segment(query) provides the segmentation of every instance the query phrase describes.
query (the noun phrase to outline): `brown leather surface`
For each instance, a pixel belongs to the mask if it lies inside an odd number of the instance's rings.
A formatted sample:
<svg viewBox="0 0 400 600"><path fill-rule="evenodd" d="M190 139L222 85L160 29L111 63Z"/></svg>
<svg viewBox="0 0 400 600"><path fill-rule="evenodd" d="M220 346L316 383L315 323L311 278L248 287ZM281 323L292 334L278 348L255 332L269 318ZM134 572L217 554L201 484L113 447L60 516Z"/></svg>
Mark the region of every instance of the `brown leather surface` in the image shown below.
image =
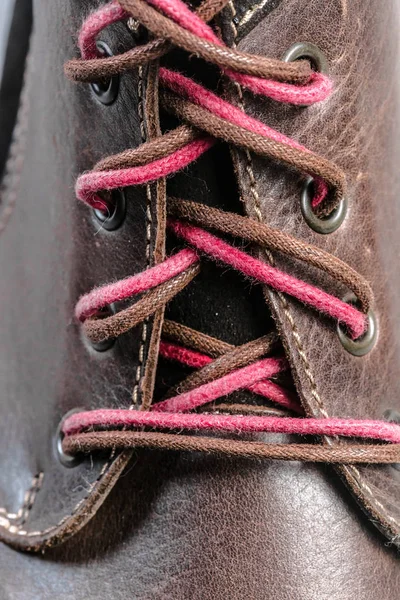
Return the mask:
<svg viewBox="0 0 400 600"><path fill-rule="evenodd" d="M244 461L223 461L196 455L163 455L146 453L137 455L134 467L119 480L111 494L94 519L79 533L61 546L38 555L18 553L6 546L0 548L1 589L4 600L72 599L163 600L355 600L393 600L398 594L398 560L376 535L375 531L348 497L340 482L331 473L303 464L257 464Z"/></svg>
<svg viewBox="0 0 400 600"><path fill-rule="evenodd" d="M110 107L99 103L88 86L76 86L66 80L63 70L65 60L77 54L76 34L89 9L100 4L91 2L60 2L46 3L36 1L34 9L34 28L24 98L15 144L4 183L0 217L5 225L0 237L1 307L3 315L0 326L0 369L2 426L0 440L0 528L2 537L15 540L16 544L35 546L38 531L41 541L71 531L70 514L82 524L94 509L81 503L91 495L91 503L103 501L105 489L99 496L95 491L123 467L126 461L119 457L119 464L111 469L108 457L84 461L78 468L68 469L60 464L53 447L57 425L66 412L77 407L130 406L134 389L138 405L141 400L141 389L151 333L151 322L128 335L104 354L93 350L82 338L79 326L74 317L74 305L81 294L100 284L143 270L153 260L157 222L157 186L126 191L127 215L122 227L112 232L103 230L90 211L74 197L75 177L105 156L139 144L146 135L146 70L121 77L118 100ZM115 52L121 52L135 43L125 24L117 24L101 36ZM35 476L43 473L39 493L25 497Z"/></svg>
<svg viewBox="0 0 400 600"><path fill-rule="evenodd" d="M50 10L44 0L36 1L36 35L32 55L27 150L21 179L16 175L17 202L9 223L0 237L0 302L4 318L0 322L0 388L2 396L0 434L0 505L17 512L34 475L43 470L46 474L25 528L46 525L67 513L86 492L102 466L67 471L54 460L51 445L55 428L64 411L77 406L120 406L129 405L141 331L129 335L113 353L104 358L87 352L71 316L77 296L97 284L142 269L145 263L145 198L141 189L132 192L127 226L114 234L96 233L86 208L77 205L73 192L74 177L102 156L140 142L136 102L137 74L124 78L119 109L96 106L85 86L74 87L63 79L62 62L76 52L75 35L88 4L75 0L53 2ZM306 465L223 460L196 455L138 452L108 498L85 528L59 547L37 555L20 553L5 545L0 546L0 597L6 600L113 598L161 599L348 600L356 598L391 600L398 595L398 558L361 511L333 470ZM383 409L398 406L396 338L398 318L396 276L397 174L395 148L400 119L396 119L395 89L396 1L360 3L282 0L240 44L245 49L277 57L295 41L307 38L326 50L339 91L329 103L301 111L264 102L246 104L247 110L340 163L349 175L351 213L342 229L327 238L311 235L299 213L299 178L278 166L255 160L253 166L268 223L325 246L367 275L374 287L381 334L376 349L367 359L350 359L339 346L331 324L292 306L318 387L331 414L381 417ZM380 501L397 502L388 485L395 485L399 474L391 468L373 469L386 485L375 490ZM303 399L315 409L293 346L283 324L282 328ZM205 168L200 165L186 184L187 190L197 185L205 196L209 186L202 178ZM218 333L220 306L207 318ZM211 181L219 178L215 164L205 161ZM300 271L296 273L315 282L316 274ZM242 323L252 319L251 306L243 314ZM117 25L118 44L127 31ZM248 181L242 177L243 190L248 197ZM228 328L237 336L232 320ZM3 209L13 192L10 188Z"/></svg>
<svg viewBox="0 0 400 600"><path fill-rule="evenodd" d="M318 416L339 416L381 419L387 409L400 410L400 350L398 337L400 310L397 300L399 287L398 264L400 222L397 217L400 187L399 168L399 92L398 85L400 57L398 29L400 7L397 2L380 3L332 2L322 8L322 3L291 0L283 3L264 19L239 43L238 48L246 52L260 52L268 56L282 56L296 41L312 41L326 54L335 88L333 96L320 105L307 108L291 108L245 95L245 109L343 168L347 176L349 209L347 219L336 233L324 236L313 232L304 221L300 212L301 177L287 169L254 157L242 156L239 160L239 177L248 213L256 219L255 206L259 205L264 220L274 226L320 246L345 261L366 277L372 286L375 298L374 308L379 324L379 339L372 352L363 358L352 357L340 344L335 327L326 318L318 318L300 304L272 293L268 295L287 349L298 390L309 413ZM394 468L350 467L340 469L369 516L385 533L391 542L398 544L400 532L400 476ZM347 292L321 275L277 255L274 259L277 266L301 276L304 280L316 282L340 297ZM232 39L235 30L228 23L233 11L228 7L225 15L227 35Z"/></svg>

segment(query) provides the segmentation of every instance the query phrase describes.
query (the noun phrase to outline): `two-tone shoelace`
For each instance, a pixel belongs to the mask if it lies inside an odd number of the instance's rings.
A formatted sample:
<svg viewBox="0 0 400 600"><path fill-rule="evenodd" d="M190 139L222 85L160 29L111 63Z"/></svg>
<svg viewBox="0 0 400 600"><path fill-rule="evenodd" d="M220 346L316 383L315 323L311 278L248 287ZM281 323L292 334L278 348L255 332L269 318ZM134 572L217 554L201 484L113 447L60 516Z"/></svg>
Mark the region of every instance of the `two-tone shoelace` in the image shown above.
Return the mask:
<svg viewBox="0 0 400 600"><path fill-rule="evenodd" d="M275 378L289 368L274 332L237 348L175 322L164 321L159 352L161 356L193 368L193 372L161 401L152 405L148 410L102 409L72 414L63 423L63 449L66 454L88 453L98 450L146 447L201 451L226 455L340 463L383 463L400 462L400 426L383 421L330 418L305 418L298 399ZM366 316L372 304L372 292L366 280L347 264L319 248L250 218L212 208L187 200L169 197L167 201L167 229L189 246L141 273L95 289L81 298L76 307L76 315L89 339L96 344L120 336L147 319L171 300L197 276L205 257L234 269L256 282L288 295L341 324L352 340L363 336L367 327ZM90 15L82 27L79 38L81 57L66 64L67 75L75 81L97 82L158 60L176 46L218 66L225 77L253 93L284 103L307 105L322 101L331 94L332 84L327 76L312 69L309 61L286 62L243 53L224 44L208 24L227 4L229 0L204 0L194 13L180 0L115 0ZM78 198L94 209L108 213L106 192L130 186L147 184L183 169L220 141L288 165L313 180L312 209L322 219L338 208L346 193L345 176L339 167L245 113L239 108L180 73L161 67L159 73L161 107L183 122L179 127L138 147L104 159L77 179L76 192ZM254 245L304 262L321 270L351 290L357 299L357 305L350 304L255 257L218 237L218 233L244 240ZM98 35L110 24L133 18L155 38L118 56L103 57L96 46ZM332 445L316 443L273 443L241 439L240 434L271 433L352 438L352 442ZM277 403L281 410L246 404L212 403L242 388ZM104 316L108 305L140 295L140 299L115 314ZM235 437L219 437L221 433L236 433ZM293 418L281 409L297 414Z"/></svg>

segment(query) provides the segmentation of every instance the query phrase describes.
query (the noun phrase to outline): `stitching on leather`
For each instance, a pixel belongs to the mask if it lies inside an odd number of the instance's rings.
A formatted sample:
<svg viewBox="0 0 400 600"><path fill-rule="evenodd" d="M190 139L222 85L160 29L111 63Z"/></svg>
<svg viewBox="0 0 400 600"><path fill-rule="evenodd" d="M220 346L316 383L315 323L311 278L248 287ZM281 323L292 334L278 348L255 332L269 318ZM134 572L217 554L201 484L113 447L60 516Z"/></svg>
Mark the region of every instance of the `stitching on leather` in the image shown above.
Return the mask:
<svg viewBox="0 0 400 600"><path fill-rule="evenodd" d="M29 56L26 63L23 89L21 97L21 102L17 117L17 120L5 167L5 173L0 186L0 234L4 231L10 220L15 208L17 196L17 189L21 179L26 147L27 138L28 120L30 105L27 89L26 79L29 66ZM3 195L6 200L3 206L1 204L1 198Z"/></svg>
<svg viewBox="0 0 400 600"><path fill-rule="evenodd" d="M315 380L311 371L309 362L307 358L295 323L290 311L286 298L281 293L277 293L278 297L283 306L285 315L291 327L294 340L299 354L303 363L306 375L309 381L311 388L311 392L319 407L322 414L327 418L328 416L323 407L322 401L317 391ZM251 193L254 199L254 211L258 220L262 223L263 219L260 207L261 205L259 196L256 185L253 168L251 153L247 149L245 152L247 160L246 169L249 176ZM233 46L236 46L235 41L237 37L237 29L234 22L236 11L232 0L230 0L228 4L231 10L232 16L230 23L233 34ZM242 88L238 83L234 83L238 94L240 107L244 110L244 102ZM266 250L265 253L270 263L274 266L274 259L271 253Z"/></svg>
<svg viewBox="0 0 400 600"><path fill-rule="evenodd" d="M56 530L77 513L80 508L86 501L91 494L93 490L103 478L110 468L117 453L113 450L108 460L104 465L95 481L90 486L86 495L76 504L74 508L69 514L64 516L58 523L40 531L28 531L21 529L26 521L36 496L34 496L33 501L27 503L27 510L26 515L22 522L17 526L9 524L9 526L2 523L0 514L0 529L3 528L19 536L30 537L44 536ZM146 212L146 254L147 264L149 267L150 261L150 253L152 237L151 201L152 197L151 187L149 184L146 188L147 205ZM147 340L148 326L144 323L142 334L141 344L139 352L139 363L136 378L135 388L133 394L133 401L136 402L137 394L141 381L141 374L144 356L144 347ZM146 140L146 134L144 118L143 93L143 69L139 67L138 94L138 111L140 119L140 127L142 139ZM40 485L43 479L43 472L41 475ZM134 409L134 404L129 407Z"/></svg>
<svg viewBox="0 0 400 600"><path fill-rule="evenodd" d="M400 522L390 515L389 515L385 506L377 499L375 494L369 485L362 481L362 475L358 469L354 466L348 464L347 469L350 473L352 471L355 478L355 483L363 490L369 495L370 499L375 506L380 509L383 514L384 518L391 522L398 528L400 528ZM398 537L399 533L394 537Z"/></svg>
<svg viewBox="0 0 400 600"><path fill-rule="evenodd" d="M33 477L32 483L29 489L25 492L23 503L17 513L10 513L4 508L0 507L0 521L1 527L10 531L11 532L16 532L24 525L35 502L37 495L41 488L44 474L41 472Z"/></svg>
<svg viewBox="0 0 400 600"><path fill-rule="evenodd" d="M34 531L28 532L25 530L20 529L14 532L15 533L20 536L29 537L42 536L46 534L50 533L58 528L62 525L69 519L74 516L79 509L82 505L87 499L90 495L95 486L99 483L112 464L112 460L115 455L115 451L113 451L108 462L104 465L97 479L93 482L89 488L88 492L78 503L70 514L63 517L58 523L43 530L39 531Z"/></svg>
<svg viewBox="0 0 400 600"><path fill-rule="evenodd" d="M283 306L285 315L290 324L292 330L292 334L300 357L301 357L306 375L309 381L311 389L311 393L318 405L321 413L326 418L330 417L324 408L322 400L318 393L316 383L310 367L310 364L306 355L304 349L298 330L291 313L286 298L280 293L277 294Z"/></svg>
<svg viewBox="0 0 400 600"><path fill-rule="evenodd" d="M318 393L316 383L297 328L292 315L287 301L283 294L278 291L277 295L283 307L284 313L290 325L297 350L303 364L306 376L309 381L311 389L311 393L317 403L321 413L327 419L329 416L325 409L321 398ZM360 472L354 465L344 467L350 472L352 472L355 479L355 483L369 496L370 501L377 509L381 511L383 517L388 521L392 523L398 528L400 528L400 522L390 515L385 507L376 497L370 486L362 481L362 476ZM261 205L254 173L252 159L250 152L245 150L246 160L247 158L246 170L249 177L251 193L254 199L254 211L259 221L264 222L260 208ZM237 37L237 30L234 20L236 15L236 11L232 0L227 3L231 10L232 18L229 22L233 33L233 46L236 46L235 41ZM240 107L244 110L244 101L242 87L237 83L234 84L237 91ZM264 250L265 254L273 267L274 264L274 258L268 250ZM254 8L253 12L264 5L263 1Z"/></svg>
<svg viewBox="0 0 400 600"><path fill-rule="evenodd" d="M262 1L258 3L260 4L253 5L247 10L241 19L238 24L239 26L240 27L246 24L247 24L257 11L262 9L268 2L270 0L260 0ZM236 15L236 10L235 12L235 17ZM236 31L236 26L235 29Z"/></svg>
<svg viewBox="0 0 400 600"><path fill-rule="evenodd" d="M138 393L143 375L144 349L147 342L148 330L148 322L147 320L143 322L141 342L140 344L138 365L136 371L136 380L133 392L133 405L129 408L132 408L137 405ZM146 191L146 252L147 268L149 268L150 264L151 228L152 224L151 209L152 193L150 184L146 184ZM139 67L138 72L139 79L138 82L138 111L140 122L140 127L142 142L146 142L146 133L144 117L143 86L143 67Z"/></svg>

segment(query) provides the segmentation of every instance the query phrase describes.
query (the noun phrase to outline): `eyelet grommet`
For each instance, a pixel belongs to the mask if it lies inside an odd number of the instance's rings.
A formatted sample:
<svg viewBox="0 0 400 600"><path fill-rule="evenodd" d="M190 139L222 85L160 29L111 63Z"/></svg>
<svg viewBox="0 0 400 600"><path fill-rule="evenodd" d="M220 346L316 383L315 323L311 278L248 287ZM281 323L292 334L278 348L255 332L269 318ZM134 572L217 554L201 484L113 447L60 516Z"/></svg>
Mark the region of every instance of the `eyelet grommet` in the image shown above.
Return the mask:
<svg viewBox="0 0 400 600"><path fill-rule="evenodd" d="M90 84L93 92L98 101L105 105L111 105L116 100L119 89L119 76L117 75L101 81ZM114 56L107 44L102 41L99 41L95 44L102 55L107 57Z"/></svg>
<svg viewBox="0 0 400 600"><path fill-rule="evenodd" d="M109 231L113 231L119 228L125 220L126 212L126 200L124 192L121 190L114 190L111 195L111 200L108 204L109 208L107 213L97 209L93 209L93 213L96 219L101 225L102 229Z"/></svg>
<svg viewBox="0 0 400 600"><path fill-rule="evenodd" d="M400 426L400 414L399 412L392 409L387 409L383 414L383 418L387 421L393 423L399 424ZM399 471L400 471L400 463L396 463L391 465L394 468Z"/></svg>
<svg viewBox="0 0 400 600"><path fill-rule="evenodd" d="M59 424L57 428L56 433L54 440L54 446L56 455L60 463L64 466L68 468L72 468L78 466L83 460L83 456L77 455L70 455L65 453L62 446L62 442L64 437L62 430L64 424L67 419L72 415L79 412L81 412L85 409L76 409L71 410L64 415Z"/></svg>
<svg viewBox="0 0 400 600"><path fill-rule="evenodd" d="M321 50L314 44L307 42L297 42L286 51L283 57L283 61L288 62L293 62L300 59L308 59L316 70L321 73L327 75L329 70L327 59Z"/></svg>
<svg viewBox="0 0 400 600"><path fill-rule="evenodd" d="M94 342L89 339L84 335L87 344L91 348L97 352L102 353L106 352L112 348L116 342L115 338L110 338L100 342ZM116 312L116 308L114 304L110 304L102 309L99 309L98 314L98 318L106 318L115 314Z"/></svg>
<svg viewBox="0 0 400 600"><path fill-rule="evenodd" d="M332 211L331 214L324 218L321 218L316 215L312 207L312 198L313 178L310 177L306 180L301 197L301 212L308 226L316 232L324 235L332 233L340 227L346 217L348 205L346 198L342 198L337 208Z"/></svg>
<svg viewBox="0 0 400 600"><path fill-rule="evenodd" d="M93 349L97 352L101 353L105 352L109 350L113 347L115 343L115 339L111 338L108 339L101 342L97 342L97 343L89 341L90 344Z"/></svg>
<svg viewBox="0 0 400 600"><path fill-rule="evenodd" d="M354 340L349 337L343 329L339 322L337 326L337 331L340 342L347 352L357 357L361 357L364 356L370 352L375 344L377 337L377 324L374 312L370 310L367 315L367 321L368 323L367 330L361 337ZM344 302L355 305L357 300L354 294L348 294L343 299Z"/></svg>

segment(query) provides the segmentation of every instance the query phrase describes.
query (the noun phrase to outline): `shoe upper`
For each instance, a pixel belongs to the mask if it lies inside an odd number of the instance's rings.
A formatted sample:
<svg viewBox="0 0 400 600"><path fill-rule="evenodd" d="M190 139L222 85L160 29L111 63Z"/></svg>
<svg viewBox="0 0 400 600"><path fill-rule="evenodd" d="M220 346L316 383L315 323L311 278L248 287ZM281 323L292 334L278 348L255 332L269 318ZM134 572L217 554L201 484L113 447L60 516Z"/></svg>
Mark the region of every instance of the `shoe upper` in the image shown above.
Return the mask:
<svg viewBox="0 0 400 600"><path fill-rule="evenodd" d="M170 120L158 112L158 64L153 64L120 74L116 102L102 105L90 85L72 83L64 77L64 62L78 55L77 33L88 14L102 3L93 0L44 3L34 2L34 23L18 117L3 180L0 202L0 388L2 396L0 427L0 536L6 543L0 549L1 590L4 598L110 598L274 598L395 598L398 566L395 548L400 534L399 471L393 466L319 466L302 462L261 461L146 450L94 455L70 469L60 463L55 446L58 423L69 410L138 407L180 380L182 371L156 356L164 316L237 346L277 329L292 371L290 380L308 416L382 419L388 410L400 412L397 269L400 219L397 206L400 184L398 167L400 118L397 82L399 73L398 3L333 2L289 0L262 2L228 2L217 24L225 43L243 52L279 58L297 41L312 42L326 54L335 90L329 99L309 107L293 107L258 97L232 84L225 87L224 96L249 114L338 164L345 171L348 188L348 213L340 229L329 235L319 235L306 224L300 208L301 176L279 163L220 144L171 179L123 189L127 213L121 226L109 232L75 196L75 179L103 157L137 147L170 128ZM335 325L289 297L248 284L239 274L208 263L197 279L166 306L101 353L89 345L73 312L78 298L92 288L145 270L164 260L166 192L210 206L244 214L329 251L364 275L372 287L379 336L371 353L358 358L342 348ZM343 298L347 289L315 269L274 252L274 265ZM100 38L119 55L142 41L123 21L106 28ZM219 84L197 58L188 62L182 50L168 57L169 64L195 73L209 88ZM40 559L13 549L42 551ZM235 402L247 400L246 392L235 392ZM168 237L166 254L178 244Z"/></svg>

